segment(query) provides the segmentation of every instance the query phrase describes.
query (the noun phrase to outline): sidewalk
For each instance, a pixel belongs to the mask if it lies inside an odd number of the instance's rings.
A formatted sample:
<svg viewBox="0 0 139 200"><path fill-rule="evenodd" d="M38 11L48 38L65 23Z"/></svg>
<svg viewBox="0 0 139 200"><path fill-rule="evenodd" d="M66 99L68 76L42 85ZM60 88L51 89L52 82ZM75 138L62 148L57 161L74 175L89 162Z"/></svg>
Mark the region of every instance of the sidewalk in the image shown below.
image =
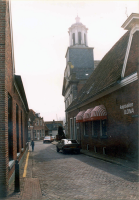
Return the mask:
<svg viewBox="0 0 139 200"><path fill-rule="evenodd" d="M98 153L92 152L88 150L85 150L81 149L81 153L91 157L93 157L97 159L99 159L112 163L126 167L130 168L131 170L136 171L137 174L139 174L139 172L138 163L136 162L126 160L115 157L110 156ZM55 141L53 142L51 143L55 145L58 143Z"/></svg>
<svg viewBox="0 0 139 200"><path fill-rule="evenodd" d="M29 152L29 158L27 161L27 155L25 158L20 168L20 192L15 193L14 190L14 183L10 186L8 195L5 199L4 197L3 200L40 200L42 199L42 195L40 186L39 179L37 178L33 178L32 175L32 171L33 153L30 149ZM26 176L24 177L23 178L24 168L27 163L27 165Z"/></svg>

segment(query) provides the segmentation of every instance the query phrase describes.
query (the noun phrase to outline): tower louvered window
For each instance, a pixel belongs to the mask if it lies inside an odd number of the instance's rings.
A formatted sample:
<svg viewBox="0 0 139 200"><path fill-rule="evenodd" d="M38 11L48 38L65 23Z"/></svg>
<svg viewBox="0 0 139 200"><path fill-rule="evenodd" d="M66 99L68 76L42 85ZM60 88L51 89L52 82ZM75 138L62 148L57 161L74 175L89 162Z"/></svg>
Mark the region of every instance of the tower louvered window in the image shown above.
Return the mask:
<svg viewBox="0 0 139 200"><path fill-rule="evenodd" d="M81 44L81 32L78 32L78 44Z"/></svg>
<svg viewBox="0 0 139 200"><path fill-rule="evenodd" d="M86 46L86 34L84 34L84 42Z"/></svg>
<svg viewBox="0 0 139 200"><path fill-rule="evenodd" d="M73 33L72 36L73 41L73 45L75 45L75 33Z"/></svg>

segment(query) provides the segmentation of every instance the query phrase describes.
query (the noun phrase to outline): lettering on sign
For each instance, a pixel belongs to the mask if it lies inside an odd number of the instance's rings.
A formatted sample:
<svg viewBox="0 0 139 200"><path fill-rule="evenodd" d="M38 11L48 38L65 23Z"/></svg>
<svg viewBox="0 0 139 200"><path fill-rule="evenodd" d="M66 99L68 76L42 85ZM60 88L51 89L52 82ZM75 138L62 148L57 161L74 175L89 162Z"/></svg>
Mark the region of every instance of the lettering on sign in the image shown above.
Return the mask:
<svg viewBox="0 0 139 200"><path fill-rule="evenodd" d="M133 103L127 103L129 104L121 105L120 104L120 109L123 109L124 111L124 115L130 114L134 113Z"/></svg>

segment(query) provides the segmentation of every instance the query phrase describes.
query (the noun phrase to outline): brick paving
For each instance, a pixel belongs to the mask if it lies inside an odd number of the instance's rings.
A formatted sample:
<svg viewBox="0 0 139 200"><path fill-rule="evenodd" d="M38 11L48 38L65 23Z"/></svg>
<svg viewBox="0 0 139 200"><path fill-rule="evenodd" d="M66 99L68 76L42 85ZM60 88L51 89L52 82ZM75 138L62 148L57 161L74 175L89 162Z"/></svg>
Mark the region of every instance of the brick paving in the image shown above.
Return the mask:
<svg viewBox="0 0 139 200"><path fill-rule="evenodd" d="M121 200L125 199L130 200L135 200L139 199L138 193L139 189L138 178L138 171L130 166L118 165L111 162L106 162L103 160L98 159L82 154L65 154L65 155L61 152L57 153L55 145L51 144L42 144L42 142L36 142L35 151L30 153L27 171L27 178L21 178L21 191L19 194L11 193L5 200L16 199L21 199L19 200L28 199L57 199L64 200L85 199L83 200L92 199L98 199ZM23 173L23 166L22 171Z"/></svg>
<svg viewBox="0 0 139 200"><path fill-rule="evenodd" d="M25 179L24 190L22 196L22 200L29 199L41 199L42 197L40 185L39 180L38 178L27 178Z"/></svg>

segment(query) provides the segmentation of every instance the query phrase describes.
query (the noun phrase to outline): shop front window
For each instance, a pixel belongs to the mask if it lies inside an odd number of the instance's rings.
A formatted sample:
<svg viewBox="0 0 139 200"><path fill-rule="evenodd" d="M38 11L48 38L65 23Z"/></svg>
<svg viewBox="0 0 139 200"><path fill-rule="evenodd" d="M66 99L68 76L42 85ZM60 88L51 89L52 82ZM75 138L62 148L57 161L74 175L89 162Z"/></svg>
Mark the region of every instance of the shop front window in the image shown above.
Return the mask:
<svg viewBox="0 0 139 200"><path fill-rule="evenodd" d="M106 120L101 120L101 136L103 137L107 136L106 125Z"/></svg>
<svg viewBox="0 0 139 200"><path fill-rule="evenodd" d="M99 136L103 138L103 137L107 137L106 124L106 120L95 120L97 121L92 121L92 136L94 137L98 137Z"/></svg>
<svg viewBox="0 0 139 200"><path fill-rule="evenodd" d="M97 137L99 135L100 131L100 121L98 120L96 121L92 121L92 135L93 137Z"/></svg>
<svg viewBox="0 0 139 200"><path fill-rule="evenodd" d="M87 136L89 131L89 122L84 122L84 135Z"/></svg>

